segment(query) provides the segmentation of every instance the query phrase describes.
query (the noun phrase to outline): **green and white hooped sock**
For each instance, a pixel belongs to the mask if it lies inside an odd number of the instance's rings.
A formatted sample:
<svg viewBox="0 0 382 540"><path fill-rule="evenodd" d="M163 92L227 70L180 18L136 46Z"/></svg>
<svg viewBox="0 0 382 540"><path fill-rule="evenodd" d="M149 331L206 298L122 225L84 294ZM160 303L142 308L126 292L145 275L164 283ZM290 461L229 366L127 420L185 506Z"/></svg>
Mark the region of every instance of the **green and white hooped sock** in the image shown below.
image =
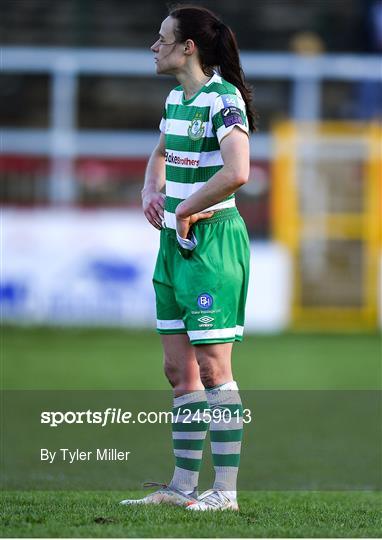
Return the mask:
<svg viewBox="0 0 382 540"><path fill-rule="evenodd" d="M203 448L209 424L203 420L203 413L208 407L204 390L197 391L174 398L172 433L174 453L176 460L176 464L173 477L169 485L173 487L189 494L197 487L202 458Z"/></svg>
<svg viewBox="0 0 382 540"><path fill-rule="evenodd" d="M243 420L242 416L243 412L242 404L237 385L235 381L231 381L217 387L206 389L207 400L211 411L212 417L210 425L210 432L212 456L215 470L215 481L212 489L225 491L230 498L236 499L236 487L241 448L242 435L243 431ZM219 409L219 414L213 413Z"/></svg>

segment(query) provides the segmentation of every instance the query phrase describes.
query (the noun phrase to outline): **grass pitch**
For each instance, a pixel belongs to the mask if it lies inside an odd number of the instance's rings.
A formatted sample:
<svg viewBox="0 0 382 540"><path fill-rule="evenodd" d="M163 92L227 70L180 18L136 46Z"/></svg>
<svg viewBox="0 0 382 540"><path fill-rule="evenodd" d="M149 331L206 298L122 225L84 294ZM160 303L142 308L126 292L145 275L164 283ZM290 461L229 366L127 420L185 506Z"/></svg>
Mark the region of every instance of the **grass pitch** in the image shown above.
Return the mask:
<svg viewBox="0 0 382 540"><path fill-rule="evenodd" d="M109 329L4 328L1 341L3 389L88 389L97 390L132 389L138 390L170 388L162 371L162 354L159 336L155 332ZM379 389L381 385L381 337L377 334L326 335L296 334L245 336L244 341L234 346L233 359L233 371L240 388L244 390L265 389L325 390L330 389Z"/></svg>
<svg viewBox="0 0 382 540"><path fill-rule="evenodd" d="M179 508L163 507L132 508L120 507L117 501L127 497L142 496L144 492L24 491L3 492L1 531L2 537L380 537L382 533L381 492L242 492L239 497L240 513L195 514ZM161 349L158 336L153 333L103 329L56 329L4 328L2 335L2 380L4 389L167 389L167 383L162 373ZM233 364L236 379L242 389L352 389L356 390L379 389L381 384L380 335L287 335L276 336L247 336L243 343L235 347Z"/></svg>
<svg viewBox="0 0 382 540"><path fill-rule="evenodd" d="M127 495L140 496L139 492L123 493L115 492L16 492L5 494L4 500L2 535L11 537L210 537L380 537L382 526L380 510L382 499L380 494L361 492L357 493L277 492L242 493L239 499L240 512L197 514L180 508L166 507L150 507L130 508L118 506L117 502Z"/></svg>

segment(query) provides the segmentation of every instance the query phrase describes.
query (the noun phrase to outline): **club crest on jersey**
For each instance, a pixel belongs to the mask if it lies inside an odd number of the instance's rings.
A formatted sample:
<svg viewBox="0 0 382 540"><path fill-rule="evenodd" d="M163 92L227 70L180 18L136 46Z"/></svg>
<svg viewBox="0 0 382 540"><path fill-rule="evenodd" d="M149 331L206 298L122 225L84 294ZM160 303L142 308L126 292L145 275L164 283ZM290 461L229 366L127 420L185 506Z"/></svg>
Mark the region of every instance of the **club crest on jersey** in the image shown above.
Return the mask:
<svg viewBox="0 0 382 540"><path fill-rule="evenodd" d="M195 117L191 122L188 128L188 136L193 140L198 140L203 137L205 130L205 126L203 125L202 116L200 113L197 113Z"/></svg>

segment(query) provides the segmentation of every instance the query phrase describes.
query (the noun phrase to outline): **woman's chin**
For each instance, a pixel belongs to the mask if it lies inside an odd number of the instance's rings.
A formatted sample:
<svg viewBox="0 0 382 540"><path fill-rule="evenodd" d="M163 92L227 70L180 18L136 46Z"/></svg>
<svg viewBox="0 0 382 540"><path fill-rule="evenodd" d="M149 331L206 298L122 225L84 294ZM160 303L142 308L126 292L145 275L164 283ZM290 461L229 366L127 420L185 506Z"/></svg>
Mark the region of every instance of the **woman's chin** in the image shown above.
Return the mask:
<svg viewBox="0 0 382 540"><path fill-rule="evenodd" d="M161 66L157 63L156 66L156 73L159 75L171 75L173 74L173 70L170 69L172 68L168 68L166 69L165 67Z"/></svg>
<svg viewBox="0 0 382 540"><path fill-rule="evenodd" d="M162 75L167 74L166 70L162 68L158 65L156 67L156 72L158 75Z"/></svg>

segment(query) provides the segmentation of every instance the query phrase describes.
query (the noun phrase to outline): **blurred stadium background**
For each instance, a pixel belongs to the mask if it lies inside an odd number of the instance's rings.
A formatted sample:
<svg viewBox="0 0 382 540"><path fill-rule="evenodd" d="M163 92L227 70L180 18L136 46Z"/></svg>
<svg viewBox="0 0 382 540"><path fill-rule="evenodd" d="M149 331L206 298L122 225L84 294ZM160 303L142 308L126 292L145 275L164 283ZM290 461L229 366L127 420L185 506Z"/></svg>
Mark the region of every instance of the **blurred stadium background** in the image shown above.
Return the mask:
<svg viewBox="0 0 382 540"><path fill-rule="evenodd" d="M1 112L1 188L3 251L0 299L3 321L15 323L109 325L154 328L155 314L151 278L158 242L158 233L145 221L140 208L140 194L146 161L157 139L164 99L175 83L172 79L155 75L150 47L167 12L165 2L150 0L1 0L2 35ZM293 329L326 330L376 330L381 324L381 216L382 0L220 0L200 3L215 10L235 30L242 52L243 69L254 88L255 105L260 115L258 132L251 139L251 179L238 195L238 206L247 224L252 243L252 272L247 311L248 331L275 332Z"/></svg>

